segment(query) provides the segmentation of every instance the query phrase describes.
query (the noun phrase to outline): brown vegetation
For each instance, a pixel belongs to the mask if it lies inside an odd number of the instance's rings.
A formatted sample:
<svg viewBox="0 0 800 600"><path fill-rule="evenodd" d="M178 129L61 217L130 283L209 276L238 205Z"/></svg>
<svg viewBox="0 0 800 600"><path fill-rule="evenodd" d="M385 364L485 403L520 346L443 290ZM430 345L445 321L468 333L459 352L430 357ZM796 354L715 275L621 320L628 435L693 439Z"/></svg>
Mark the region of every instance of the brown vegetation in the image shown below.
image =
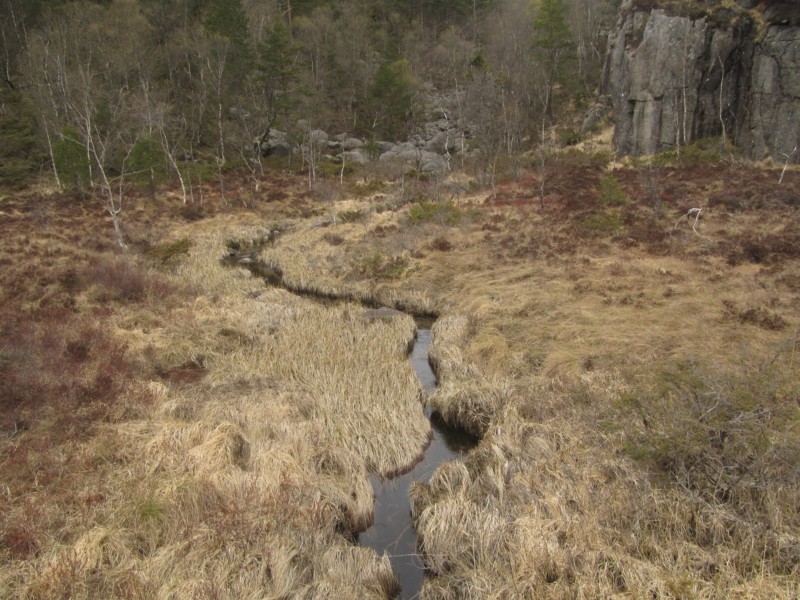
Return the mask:
<svg viewBox="0 0 800 600"><path fill-rule="evenodd" d="M427 444L430 427L420 412L420 388L404 358L414 327L410 317L370 323L357 303L323 305L266 284L243 268L220 264L234 246L251 249L293 289L438 315L431 354L441 384L429 402L447 420L483 437L466 462L444 464L429 483L412 488L412 507L426 563L435 576L425 585L424 598L541 597L796 597L800 546L797 328L800 324L796 230L800 175L790 169L779 187L777 171L740 165L683 167L635 165L606 170L594 162L570 155L554 161L547 175L544 209L539 208L540 183L534 170L450 202L404 205L403 192L386 182L381 199L359 196L317 206L290 177L276 179L269 193L284 197L227 206L208 188L200 220L186 219L179 202L137 199L124 221L132 252L128 262L117 255L112 227L93 203L56 195L18 195L1 202L0 444L0 595L11 597L288 597L387 598L397 590L387 559L352 545L351 534L369 525L373 511L369 471L385 476L407 469ZM692 208L703 208L697 227L678 218ZM358 216L330 223L328 214Z"/></svg>

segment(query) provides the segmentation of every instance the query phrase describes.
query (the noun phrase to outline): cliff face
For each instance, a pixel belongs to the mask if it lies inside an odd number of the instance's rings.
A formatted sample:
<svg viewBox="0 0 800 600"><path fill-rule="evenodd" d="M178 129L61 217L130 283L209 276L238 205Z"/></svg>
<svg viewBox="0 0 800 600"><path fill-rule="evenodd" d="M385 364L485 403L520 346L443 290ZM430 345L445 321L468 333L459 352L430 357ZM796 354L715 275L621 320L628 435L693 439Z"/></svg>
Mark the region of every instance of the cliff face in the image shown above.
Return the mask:
<svg viewBox="0 0 800 600"><path fill-rule="evenodd" d="M749 158L758 159L770 156L783 160L800 141L800 5L776 2L762 9L726 6L719 12L697 10L696 14L674 14L667 7L641 9L629 1L623 4L617 25L610 35L601 91L611 98L616 125L614 143L619 152L633 155L652 154L705 137L727 135ZM800 162L799 148L792 157L792 162Z"/></svg>

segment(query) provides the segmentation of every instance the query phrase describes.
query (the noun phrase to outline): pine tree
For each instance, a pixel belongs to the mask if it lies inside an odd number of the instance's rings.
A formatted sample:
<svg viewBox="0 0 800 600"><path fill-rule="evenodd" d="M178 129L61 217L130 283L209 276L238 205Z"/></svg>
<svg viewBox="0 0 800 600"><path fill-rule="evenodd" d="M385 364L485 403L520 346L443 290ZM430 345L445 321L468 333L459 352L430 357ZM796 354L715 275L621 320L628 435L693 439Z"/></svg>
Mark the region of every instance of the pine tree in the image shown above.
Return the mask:
<svg viewBox="0 0 800 600"><path fill-rule="evenodd" d="M571 30L565 15L566 8L563 0L541 0L539 8L534 21L534 33L533 46L534 54L544 72L545 86L544 107L547 112L552 112L553 89L557 85L566 86L571 82L570 67L576 58L575 45Z"/></svg>
<svg viewBox="0 0 800 600"><path fill-rule="evenodd" d="M34 118L21 93L17 91L3 88L0 92L0 105L4 106L5 110L0 111L0 187L18 187L24 185L33 174L42 161L42 156L38 150Z"/></svg>
<svg viewBox="0 0 800 600"><path fill-rule="evenodd" d="M371 87L370 94L373 103L377 133L390 137L398 138L403 137L413 116L417 83L411 71L411 67L407 60L402 59L382 64L375 76Z"/></svg>
<svg viewBox="0 0 800 600"><path fill-rule="evenodd" d="M264 41L259 45L256 68L256 80L263 93L267 120L267 126L265 136L269 134L269 128L274 126L280 119L286 115L295 102L295 93L299 77L296 67L296 56L299 50L298 46L293 43L290 30L282 21L277 21L266 33Z"/></svg>

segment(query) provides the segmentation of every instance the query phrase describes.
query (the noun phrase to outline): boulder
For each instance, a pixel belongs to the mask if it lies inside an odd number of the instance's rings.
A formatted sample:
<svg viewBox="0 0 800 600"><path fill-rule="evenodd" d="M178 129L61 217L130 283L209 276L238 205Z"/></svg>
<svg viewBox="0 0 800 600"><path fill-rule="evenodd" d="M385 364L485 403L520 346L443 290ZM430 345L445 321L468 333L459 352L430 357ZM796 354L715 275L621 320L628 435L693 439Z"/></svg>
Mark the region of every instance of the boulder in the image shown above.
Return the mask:
<svg viewBox="0 0 800 600"><path fill-rule="evenodd" d="M445 157L435 153L427 152L423 152L423 156L419 164L419 170L424 173L437 174L443 174L449 171L449 164Z"/></svg>
<svg viewBox="0 0 800 600"><path fill-rule="evenodd" d="M391 151L381 154L380 159L382 161L398 160L415 169L422 173L441 174L445 173L449 171L449 164L447 160L439 154L417 148L407 142L396 147Z"/></svg>
<svg viewBox="0 0 800 600"><path fill-rule="evenodd" d="M384 153L389 152L395 151L397 145L391 142L383 141L377 141L372 145L374 145L376 152L379 156Z"/></svg>
<svg viewBox="0 0 800 600"><path fill-rule="evenodd" d="M327 133L320 129L316 129L309 132L309 139L313 141L313 143L319 147L327 146L329 138Z"/></svg>
<svg viewBox="0 0 800 600"><path fill-rule="evenodd" d="M368 164L369 160L364 153L359 150L352 151L346 151L341 153L340 157L343 157L346 163L351 163L361 165Z"/></svg>
<svg viewBox="0 0 800 600"><path fill-rule="evenodd" d="M425 144L425 150L436 153L443 154L448 152L452 153L457 151L460 146L460 133L456 130L450 130L446 131L440 131Z"/></svg>
<svg viewBox="0 0 800 600"><path fill-rule="evenodd" d="M263 156L288 156L291 152L291 146L288 141L287 134L279 130L271 129L265 138L260 138L256 142Z"/></svg>
<svg viewBox="0 0 800 600"><path fill-rule="evenodd" d="M342 148L349 151L354 150L360 149L364 146L364 142L356 138L346 138L342 143Z"/></svg>

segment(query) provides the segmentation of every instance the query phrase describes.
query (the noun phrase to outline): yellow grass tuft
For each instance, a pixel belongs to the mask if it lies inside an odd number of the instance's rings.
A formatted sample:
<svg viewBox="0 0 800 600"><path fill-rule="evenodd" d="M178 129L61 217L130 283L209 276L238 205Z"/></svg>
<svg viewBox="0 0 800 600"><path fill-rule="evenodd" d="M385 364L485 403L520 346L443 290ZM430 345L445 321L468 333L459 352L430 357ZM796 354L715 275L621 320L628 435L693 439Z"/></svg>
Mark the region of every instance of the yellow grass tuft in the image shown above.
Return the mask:
<svg viewBox="0 0 800 600"><path fill-rule="evenodd" d="M430 353L430 361L439 379L439 386L427 399L428 405L442 416L445 421L453 426L459 427L478 437L484 434L496 414L507 402L511 389L507 380L498 377L488 378L481 376L479 370L464 357L461 349L465 342L469 325L467 319L462 316L449 316L439 319L433 326Z"/></svg>

